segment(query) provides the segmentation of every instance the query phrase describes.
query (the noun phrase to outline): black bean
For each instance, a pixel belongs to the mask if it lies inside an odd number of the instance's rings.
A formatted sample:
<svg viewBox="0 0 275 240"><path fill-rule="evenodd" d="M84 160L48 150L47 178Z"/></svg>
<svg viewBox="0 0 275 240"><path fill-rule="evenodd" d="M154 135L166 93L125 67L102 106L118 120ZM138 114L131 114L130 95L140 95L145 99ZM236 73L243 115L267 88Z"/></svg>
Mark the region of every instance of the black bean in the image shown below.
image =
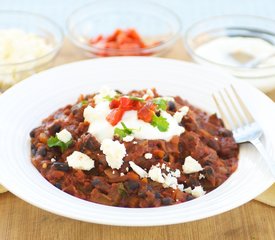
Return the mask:
<svg viewBox="0 0 275 240"><path fill-rule="evenodd" d="M36 153L37 149L35 145L33 144L31 144L31 153L33 157Z"/></svg>
<svg viewBox="0 0 275 240"><path fill-rule="evenodd" d="M159 142L157 142L156 146L158 149L162 149L162 144Z"/></svg>
<svg viewBox="0 0 275 240"><path fill-rule="evenodd" d="M162 199L162 204L165 205L171 205L173 201L171 198L167 197Z"/></svg>
<svg viewBox="0 0 275 240"><path fill-rule="evenodd" d="M98 178L94 178L96 179L93 179L91 183L93 187L94 186L95 187L97 185L101 183L101 182Z"/></svg>
<svg viewBox="0 0 275 240"><path fill-rule="evenodd" d="M205 167L203 171L201 172L205 175L211 175L215 172L214 171L212 167Z"/></svg>
<svg viewBox="0 0 275 240"><path fill-rule="evenodd" d="M82 103L80 103L73 105L71 108L71 112L75 115L82 106Z"/></svg>
<svg viewBox="0 0 275 240"><path fill-rule="evenodd" d="M208 139L207 144L209 147L217 151L219 150L219 145L218 141L217 141L214 139Z"/></svg>
<svg viewBox="0 0 275 240"><path fill-rule="evenodd" d="M69 171L69 167L67 163L59 162L54 162L53 165L54 166L56 170L64 171L65 172Z"/></svg>
<svg viewBox="0 0 275 240"><path fill-rule="evenodd" d="M179 145L178 143L178 148L180 153L183 153L185 149L184 145L183 145L181 141Z"/></svg>
<svg viewBox="0 0 275 240"><path fill-rule="evenodd" d="M197 186L198 184L199 186L199 182L196 178L190 177L188 182L190 186L191 185L193 187Z"/></svg>
<svg viewBox="0 0 275 240"><path fill-rule="evenodd" d="M232 132L231 131L224 128L220 128L218 134L223 137L232 137Z"/></svg>
<svg viewBox="0 0 275 240"><path fill-rule="evenodd" d="M34 138L35 136L35 132L37 128L34 128L29 134L31 138Z"/></svg>
<svg viewBox="0 0 275 240"><path fill-rule="evenodd" d="M213 164L211 163L213 162L207 161L203 164L206 166L209 166Z"/></svg>
<svg viewBox="0 0 275 240"><path fill-rule="evenodd" d="M51 135L54 135L61 130L61 124L59 123L55 123L49 127L49 131Z"/></svg>
<svg viewBox="0 0 275 240"><path fill-rule="evenodd" d="M155 198L160 199L161 198L161 194L158 192L155 193Z"/></svg>
<svg viewBox="0 0 275 240"><path fill-rule="evenodd" d="M176 106L174 102L172 101L168 101L168 110L171 111L176 111Z"/></svg>
<svg viewBox="0 0 275 240"><path fill-rule="evenodd" d="M154 114L156 114L156 116L160 117L160 111L158 111Z"/></svg>
<svg viewBox="0 0 275 240"><path fill-rule="evenodd" d="M84 147L92 151L97 150L95 149L99 149L96 147L100 147L98 145L90 135L88 139L87 137L87 139L84 143Z"/></svg>
<svg viewBox="0 0 275 240"><path fill-rule="evenodd" d="M140 184L138 182L134 181L130 181L132 180L128 181L128 188L132 191L134 191L139 188Z"/></svg>
<svg viewBox="0 0 275 240"><path fill-rule="evenodd" d="M138 197L143 198L147 197L146 196L146 193L144 192L139 192L138 195Z"/></svg>
<svg viewBox="0 0 275 240"><path fill-rule="evenodd" d="M39 148L38 149L36 153L37 154L43 157L45 157L47 155L47 151L46 147L43 146Z"/></svg>
<svg viewBox="0 0 275 240"><path fill-rule="evenodd" d="M53 115L54 119L62 119L64 116L63 112L57 111L59 112L57 112Z"/></svg>
<svg viewBox="0 0 275 240"><path fill-rule="evenodd" d="M98 141L90 134L84 134L84 135L80 137L83 139L83 144L84 142L83 146L87 149L91 151L95 151L100 148L100 145Z"/></svg>
<svg viewBox="0 0 275 240"><path fill-rule="evenodd" d="M186 200L187 201L189 201L194 199L196 198L191 195L187 195Z"/></svg>
<svg viewBox="0 0 275 240"><path fill-rule="evenodd" d="M36 155L36 149L31 149L31 155L34 156Z"/></svg>
<svg viewBox="0 0 275 240"><path fill-rule="evenodd" d="M91 140L87 140L89 141L85 142L84 146L86 146L84 147L90 150L93 150L94 148L93 144Z"/></svg>
<svg viewBox="0 0 275 240"><path fill-rule="evenodd" d="M54 186L61 190L62 188L61 183L55 183Z"/></svg>
<svg viewBox="0 0 275 240"><path fill-rule="evenodd" d="M169 156L166 152L163 158L163 159L165 162L169 162Z"/></svg>

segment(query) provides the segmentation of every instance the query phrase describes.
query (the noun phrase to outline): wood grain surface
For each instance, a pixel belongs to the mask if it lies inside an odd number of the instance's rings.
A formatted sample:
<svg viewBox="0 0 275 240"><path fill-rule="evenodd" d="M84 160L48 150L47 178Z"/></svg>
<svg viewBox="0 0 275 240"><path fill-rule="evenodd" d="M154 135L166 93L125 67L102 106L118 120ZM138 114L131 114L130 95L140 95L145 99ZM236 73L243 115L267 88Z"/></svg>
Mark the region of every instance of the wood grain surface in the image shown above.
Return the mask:
<svg viewBox="0 0 275 240"><path fill-rule="evenodd" d="M48 239L55 240L63 240L72 239L80 240L84 239L101 240L123 240L144 239L148 240L195 239L202 239L221 240L226 239L239 240L254 240L258 239L269 240L275 239L275 208L261 203L254 200L240 207L219 215L205 219L188 223L157 227L120 227L101 225L82 222L61 217L35 207L27 203L8 192L0 195L0 240L44 240ZM55 61L55 65L79 60L85 58L73 47L67 41ZM166 55L169 57L188 60L181 41ZM275 100L275 91L267 94Z"/></svg>
<svg viewBox="0 0 275 240"><path fill-rule="evenodd" d="M238 208L222 214L202 220L189 223L156 227L120 227L101 225L86 223L61 217L37 208L29 204L8 192L0 195L0 239L3 240L63 240L71 239L80 240L84 239L101 240L127 240L142 239L146 240L199 239L221 240L225 239L240 240L244 239L254 240L258 239L269 240L275 239L275 208L266 205L254 200Z"/></svg>

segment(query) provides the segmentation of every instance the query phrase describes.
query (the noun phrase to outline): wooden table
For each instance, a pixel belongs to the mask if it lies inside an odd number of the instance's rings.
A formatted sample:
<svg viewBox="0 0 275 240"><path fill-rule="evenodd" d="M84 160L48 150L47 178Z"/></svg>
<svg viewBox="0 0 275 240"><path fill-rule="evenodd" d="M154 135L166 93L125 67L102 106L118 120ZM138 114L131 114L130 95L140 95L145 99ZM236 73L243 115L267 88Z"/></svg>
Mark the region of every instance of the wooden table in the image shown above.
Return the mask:
<svg viewBox="0 0 275 240"><path fill-rule="evenodd" d="M127 239L127 240L138 239L158 240L163 239L167 240L176 239L212 239L210 240L235 239L239 240L246 239L255 240L261 239L266 240L275 239L275 208L261 203L254 200L238 208L222 214L202 220L189 223L157 227L118 227L86 223L61 217L37 208L23 201L12 194L8 192L0 195L0 240L40 240L49 239L53 240L58 239L62 240L73 239L94 239L92 240L102 239L106 240L110 239L114 240ZM55 62L56 65L67 62L84 59L67 41ZM179 59L188 59L181 44L178 43L167 56ZM267 94L275 101L275 91Z"/></svg>

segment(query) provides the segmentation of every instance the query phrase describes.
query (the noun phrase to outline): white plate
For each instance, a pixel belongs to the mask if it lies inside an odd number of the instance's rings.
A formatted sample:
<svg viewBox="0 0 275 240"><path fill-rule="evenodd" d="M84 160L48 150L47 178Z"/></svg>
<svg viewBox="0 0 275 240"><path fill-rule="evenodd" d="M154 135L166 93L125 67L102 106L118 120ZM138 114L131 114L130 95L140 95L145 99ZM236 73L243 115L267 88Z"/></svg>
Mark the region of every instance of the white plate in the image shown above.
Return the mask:
<svg viewBox="0 0 275 240"><path fill-rule="evenodd" d="M156 87L160 93L167 95L179 95L196 105L211 112L215 111L214 104L211 99L211 93L232 82L236 83L237 88L259 122L264 129L267 142L266 146L270 154L275 147L275 139L274 112L271 100L254 88L246 84L240 83L228 75L208 69L204 67L180 61L145 57L122 57L118 58L105 58L74 63L55 68L33 76L15 86L3 94L0 99L0 182L15 195L36 206L51 212L64 216L89 222L105 224L131 226L147 226L180 223L200 219L218 214L239 206L249 201L268 188L272 183L272 178L264 163L254 149L248 145L242 146L238 170L223 184L219 188L200 198L184 203L172 206L146 209L131 209L105 206L85 201L67 194L59 190L46 181L31 164L30 155L29 133L32 129L40 124L41 120L59 108L69 103L73 103L81 93L85 94L95 92L103 85L108 85L116 89L126 90Z"/></svg>

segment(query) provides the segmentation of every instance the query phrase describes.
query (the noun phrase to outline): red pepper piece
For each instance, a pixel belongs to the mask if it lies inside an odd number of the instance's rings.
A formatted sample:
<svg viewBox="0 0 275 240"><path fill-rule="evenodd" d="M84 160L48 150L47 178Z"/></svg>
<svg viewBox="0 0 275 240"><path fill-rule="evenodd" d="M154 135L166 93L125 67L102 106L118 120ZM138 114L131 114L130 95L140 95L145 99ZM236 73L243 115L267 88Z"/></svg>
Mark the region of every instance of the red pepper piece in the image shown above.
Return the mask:
<svg viewBox="0 0 275 240"><path fill-rule="evenodd" d="M123 50L123 52L121 53L117 53L117 54L124 55L145 55L138 52L140 51L137 50L148 47L143 41L140 36L135 29L128 29L124 30L120 29L116 29L113 33L108 36L102 37L104 36L100 35L99 36L89 40L89 44L92 45L97 45L106 49L114 49ZM101 56L116 55L116 54L115 52L109 53L103 51L97 54ZM134 53L131 51L135 50L136 52Z"/></svg>
<svg viewBox="0 0 275 240"><path fill-rule="evenodd" d="M113 109L107 117L106 116L107 121L109 121L111 125L115 126L122 118L125 111L135 110L138 111L138 118L143 120L147 122L151 122L153 114L154 114L155 106L152 102L149 102L145 104L139 101L131 99L128 97L121 97L119 100L115 99L110 102L109 106L112 110Z"/></svg>
<svg viewBox="0 0 275 240"><path fill-rule="evenodd" d="M131 100L133 101L132 110L140 110L143 106L144 104L142 102L138 101Z"/></svg>
<svg viewBox="0 0 275 240"><path fill-rule="evenodd" d="M113 126L114 126L121 120L124 113L124 110L120 108L116 108L114 109L108 114L106 118L109 123Z"/></svg>
<svg viewBox="0 0 275 240"><path fill-rule="evenodd" d="M140 119L146 122L150 122L152 121L152 117L153 117L156 106L151 102L147 102L138 112L138 119Z"/></svg>
<svg viewBox="0 0 275 240"><path fill-rule="evenodd" d="M129 99L131 98L125 97L121 97L120 100L120 106L118 106L126 111L129 110L131 110L133 105L133 100Z"/></svg>
<svg viewBox="0 0 275 240"><path fill-rule="evenodd" d="M89 41L90 45L91 43L92 45L97 43L101 41L102 39L103 41L103 37L101 34L99 35L95 38L90 39Z"/></svg>
<svg viewBox="0 0 275 240"><path fill-rule="evenodd" d="M109 105L110 109L118 108L120 104L120 100L116 99L113 99L110 103Z"/></svg>

